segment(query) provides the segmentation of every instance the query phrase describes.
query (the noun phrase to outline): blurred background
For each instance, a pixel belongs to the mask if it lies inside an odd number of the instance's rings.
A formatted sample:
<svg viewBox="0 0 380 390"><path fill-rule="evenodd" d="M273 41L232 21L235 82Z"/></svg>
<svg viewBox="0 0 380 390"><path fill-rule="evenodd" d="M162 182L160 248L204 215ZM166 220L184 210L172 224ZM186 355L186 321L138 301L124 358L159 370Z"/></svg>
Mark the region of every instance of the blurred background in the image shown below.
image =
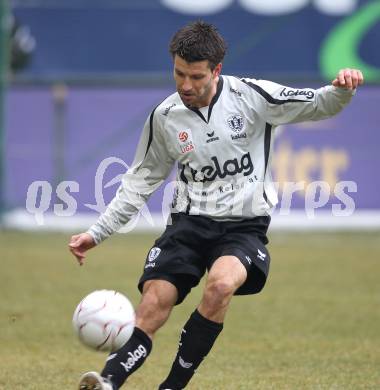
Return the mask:
<svg viewBox="0 0 380 390"><path fill-rule="evenodd" d="M330 83L340 68L357 66L366 76L366 86L360 89L348 109L333 119L322 122L283 126L277 130L273 175L282 190L284 182L296 183L293 195L280 200L272 228L380 228L380 195L378 184L379 153L380 61L380 2L360 0L204 0L1 0L1 39L0 210L3 226L32 229L85 229L105 207L114 194L122 174L131 162L143 123L153 108L175 89L172 80L172 61L168 53L168 42L175 31L189 21L200 18L215 24L227 40L229 48L223 69L223 73L271 80L294 87L318 87ZM160 229L165 219L166 206L170 201L170 188L164 186L153 197L137 223L141 229Z"/></svg>

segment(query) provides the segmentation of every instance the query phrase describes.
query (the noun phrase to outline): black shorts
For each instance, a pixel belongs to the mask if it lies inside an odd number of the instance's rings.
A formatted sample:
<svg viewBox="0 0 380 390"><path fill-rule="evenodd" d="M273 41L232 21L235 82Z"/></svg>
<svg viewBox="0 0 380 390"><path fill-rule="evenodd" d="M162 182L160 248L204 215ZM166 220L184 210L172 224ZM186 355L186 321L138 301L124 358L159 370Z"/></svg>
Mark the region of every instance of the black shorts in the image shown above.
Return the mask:
<svg viewBox="0 0 380 390"><path fill-rule="evenodd" d="M268 242L266 234L270 221L270 216L261 216L241 221L234 221L218 222L206 217L180 214L172 214L172 224L168 224L163 234L157 239L147 255L143 274L139 281L138 287L141 292L145 281L154 279L167 280L176 286L178 291L178 300L176 304L181 303L192 288L197 285L204 274L221 255L232 255L238 257L247 270L248 274L247 279L243 285L236 291L235 295L255 294L261 291L265 284L269 272L270 256L265 246Z"/></svg>

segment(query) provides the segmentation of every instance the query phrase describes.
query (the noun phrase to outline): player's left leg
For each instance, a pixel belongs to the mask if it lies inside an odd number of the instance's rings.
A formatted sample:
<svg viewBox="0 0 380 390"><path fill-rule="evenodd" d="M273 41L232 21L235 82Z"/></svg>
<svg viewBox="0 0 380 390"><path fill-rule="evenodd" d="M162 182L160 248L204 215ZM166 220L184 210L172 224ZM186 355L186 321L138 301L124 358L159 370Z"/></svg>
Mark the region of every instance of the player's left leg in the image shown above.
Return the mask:
<svg viewBox="0 0 380 390"><path fill-rule="evenodd" d="M233 256L220 256L213 264L209 272L203 296L200 304L183 328L180 339L178 352L174 361L169 375L165 381L160 385L159 389L181 390L185 387L204 358L209 352L223 327L223 322L231 299L235 292L247 280L247 271L245 267L237 257Z"/></svg>

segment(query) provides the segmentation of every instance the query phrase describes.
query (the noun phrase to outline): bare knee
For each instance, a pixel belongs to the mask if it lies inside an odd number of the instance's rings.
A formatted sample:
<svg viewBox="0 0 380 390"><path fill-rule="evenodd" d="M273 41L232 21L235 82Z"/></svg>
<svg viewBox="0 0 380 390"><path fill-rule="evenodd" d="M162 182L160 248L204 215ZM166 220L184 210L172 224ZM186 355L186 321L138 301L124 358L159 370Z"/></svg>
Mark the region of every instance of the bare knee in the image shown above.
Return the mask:
<svg viewBox="0 0 380 390"><path fill-rule="evenodd" d="M207 281L203 297L198 309L202 315L211 320L218 322L223 322L230 300L235 292L244 282L247 276L247 272L245 268L241 263L239 259L233 256L222 256L215 262L210 271Z"/></svg>
<svg viewBox="0 0 380 390"><path fill-rule="evenodd" d="M227 305L234 293L236 288L235 283L230 279L225 277L221 279L216 278L214 279L208 280L204 293L203 300L205 304L216 309L222 308Z"/></svg>
<svg viewBox="0 0 380 390"><path fill-rule="evenodd" d="M155 332L166 322L177 299L177 290L175 286L168 282L163 280L152 280L145 283L142 296L141 301L136 311L136 326L143 330L152 338Z"/></svg>

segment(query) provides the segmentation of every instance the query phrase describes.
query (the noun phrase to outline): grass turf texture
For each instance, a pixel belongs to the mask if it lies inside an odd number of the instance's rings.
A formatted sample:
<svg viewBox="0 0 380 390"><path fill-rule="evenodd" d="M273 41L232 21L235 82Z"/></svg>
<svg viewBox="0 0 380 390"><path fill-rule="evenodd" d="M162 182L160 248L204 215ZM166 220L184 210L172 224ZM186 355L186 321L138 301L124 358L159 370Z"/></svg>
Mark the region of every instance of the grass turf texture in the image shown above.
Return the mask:
<svg viewBox="0 0 380 390"><path fill-rule="evenodd" d="M380 233L320 234L271 234L270 252L272 256L271 276L263 292L255 296L234 298L225 323L225 328L212 351L188 386L188 390L321 389L380 389L380 285L379 281L380 259ZM116 235L91 252L85 266L77 266L67 250L68 235L0 232L1 271L0 276L0 389L28 389L33 390L76 389L78 378L82 372L102 368L106 354L89 351L76 340L71 327L71 319L74 308L83 296L96 289L106 288L119 290L127 295L136 306L139 300L139 294L135 286L143 266L145 255L153 240L151 235ZM137 390L154 390L167 373L176 350L179 331L200 299L201 286L194 290L181 306L175 308L169 321L156 336L153 351L145 365L128 382L125 388Z"/></svg>

